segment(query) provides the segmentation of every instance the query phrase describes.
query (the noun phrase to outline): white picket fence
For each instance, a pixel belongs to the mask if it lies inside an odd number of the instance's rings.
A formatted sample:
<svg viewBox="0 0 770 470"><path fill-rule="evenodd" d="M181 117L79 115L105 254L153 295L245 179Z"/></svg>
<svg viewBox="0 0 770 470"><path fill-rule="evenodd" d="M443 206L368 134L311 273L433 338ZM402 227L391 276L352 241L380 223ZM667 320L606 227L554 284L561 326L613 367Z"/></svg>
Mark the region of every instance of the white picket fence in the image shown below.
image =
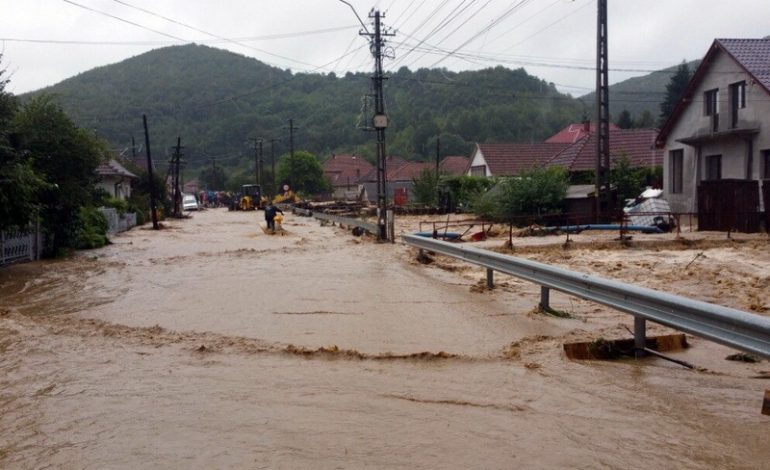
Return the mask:
<svg viewBox="0 0 770 470"><path fill-rule="evenodd" d="M35 230L27 230L25 231L0 231L0 266L10 264L16 262L39 260L42 249L42 239L39 232Z"/></svg>

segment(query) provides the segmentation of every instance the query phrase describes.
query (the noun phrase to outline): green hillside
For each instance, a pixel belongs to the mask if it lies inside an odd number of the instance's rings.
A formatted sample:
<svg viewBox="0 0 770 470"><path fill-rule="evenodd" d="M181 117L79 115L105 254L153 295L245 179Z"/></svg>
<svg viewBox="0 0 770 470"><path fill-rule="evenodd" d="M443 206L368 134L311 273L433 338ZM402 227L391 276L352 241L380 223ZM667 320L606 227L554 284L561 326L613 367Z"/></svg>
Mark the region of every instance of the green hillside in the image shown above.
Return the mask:
<svg viewBox="0 0 770 470"><path fill-rule="evenodd" d="M610 111L613 121L625 109L631 113L632 118L636 119L642 115L645 111L649 111L656 123L660 113L660 104L665 98L666 87L672 75L679 65L653 72L647 75L631 78L613 85L609 86ZM595 93L593 92L579 98L595 110ZM700 60L687 62L691 72L695 70L699 64Z"/></svg>
<svg viewBox="0 0 770 470"><path fill-rule="evenodd" d="M296 148L309 150L322 158L332 152L356 152L372 156L374 135L356 128L372 110L371 101L363 99L370 91L369 73L344 75L296 73L271 67L256 60L226 51L199 45L186 45L158 49L115 64L94 69L33 93L53 93L79 126L93 129L118 149L129 147L132 134L138 143L143 142L142 113L148 114L153 153L161 160L180 135L191 168L205 164L207 156L223 156L221 165L246 168L254 160L248 137L287 139L286 120L291 117L299 128L295 136ZM473 141L537 141L552 134L568 123L580 119L583 107L578 100L559 93L554 86L528 74L522 69L514 70L499 67L480 71L455 73L444 70L399 70L386 81L386 105L392 121L387 133L388 153L411 158L431 158L436 138L440 134L444 152L467 154ZM278 152L287 150L284 143Z"/></svg>

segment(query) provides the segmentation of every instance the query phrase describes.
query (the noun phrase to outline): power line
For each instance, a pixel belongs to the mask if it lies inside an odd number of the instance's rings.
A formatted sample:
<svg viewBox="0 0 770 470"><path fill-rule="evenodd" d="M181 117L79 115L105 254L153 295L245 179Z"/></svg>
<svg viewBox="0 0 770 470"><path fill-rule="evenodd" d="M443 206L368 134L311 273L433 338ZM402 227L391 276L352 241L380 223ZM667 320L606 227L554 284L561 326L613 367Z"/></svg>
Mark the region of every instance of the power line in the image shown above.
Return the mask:
<svg viewBox="0 0 770 470"><path fill-rule="evenodd" d="M162 46L176 44L178 41L100 41L72 40L48 39L26 38L6 38L0 38L0 41L47 44L77 45L110 46ZM307 36L324 34L352 29L357 27L353 25L340 27L303 31L292 33L287 33L257 36L242 37L219 39L196 39L186 42L202 44L214 44L232 41L263 41Z"/></svg>
<svg viewBox="0 0 770 470"><path fill-rule="evenodd" d="M117 16L111 14L103 11L94 9L90 7L77 3L71 0L61 0L70 4L89 11L97 13L101 15L109 17L117 20L164 36L184 42L189 42L189 41L173 35L159 31Z"/></svg>
<svg viewBox="0 0 770 470"><path fill-rule="evenodd" d="M112 0L114 2L142 12L162 19L172 23L216 38L249 49L300 64L315 67L315 65L293 59L289 57L274 53L242 43L242 42L223 37L219 35L209 32L174 19L128 3L121 0Z"/></svg>

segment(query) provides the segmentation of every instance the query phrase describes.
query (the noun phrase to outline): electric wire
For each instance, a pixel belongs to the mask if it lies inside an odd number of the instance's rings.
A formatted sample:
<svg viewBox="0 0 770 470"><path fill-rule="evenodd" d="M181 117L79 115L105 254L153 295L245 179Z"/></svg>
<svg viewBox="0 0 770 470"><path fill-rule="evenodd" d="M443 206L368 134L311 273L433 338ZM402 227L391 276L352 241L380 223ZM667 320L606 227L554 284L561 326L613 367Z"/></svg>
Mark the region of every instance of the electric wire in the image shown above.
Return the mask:
<svg viewBox="0 0 770 470"><path fill-rule="evenodd" d="M78 7L104 16L109 17L114 19L140 28L180 41L185 42L189 42L188 40L157 30L148 27L117 16L111 14L106 12L89 7L85 5L80 4L71 0L61 0L64 2Z"/></svg>

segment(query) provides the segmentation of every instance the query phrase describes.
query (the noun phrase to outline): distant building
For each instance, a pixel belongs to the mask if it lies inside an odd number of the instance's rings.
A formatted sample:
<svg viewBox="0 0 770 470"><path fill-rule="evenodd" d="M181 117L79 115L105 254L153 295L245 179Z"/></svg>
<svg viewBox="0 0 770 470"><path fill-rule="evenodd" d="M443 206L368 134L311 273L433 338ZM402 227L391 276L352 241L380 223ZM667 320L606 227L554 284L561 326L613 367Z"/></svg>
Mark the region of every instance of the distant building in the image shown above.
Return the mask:
<svg viewBox="0 0 770 470"><path fill-rule="evenodd" d="M367 161L360 155L333 155L321 164L323 171L332 188L332 197L335 199L356 199L358 192L359 184L363 182L374 169L374 166Z"/></svg>
<svg viewBox="0 0 770 470"><path fill-rule="evenodd" d="M123 199L128 199L131 194L131 187L132 181L138 179L136 175L129 171L114 159L108 161L99 165L95 171L99 178L97 186L107 192L110 196Z"/></svg>
<svg viewBox="0 0 770 470"><path fill-rule="evenodd" d="M597 134L592 124L572 124L543 142L522 144L516 143L476 143L467 172L470 175L491 177L504 176L515 176L524 171L540 167L561 166L572 172L595 170L596 162ZM610 134L610 154L612 161L626 155L633 167L658 166L663 165L663 152L654 145L658 133L657 129L621 129L611 125Z"/></svg>
<svg viewBox="0 0 770 470"><path fill-rule="evenodd" d="M715 39L687 86L684 95L661 130L657 140L658 147L665 150L664 179L664 194L674 211L682 212L711 211L712 209L698 206L709 204L714 208L718 207L732 219L738 214L758 214L763 204L760 189L764 190L770 200L770 123L770 39ZM699 214L699 227L705 225Z"/></svg>

